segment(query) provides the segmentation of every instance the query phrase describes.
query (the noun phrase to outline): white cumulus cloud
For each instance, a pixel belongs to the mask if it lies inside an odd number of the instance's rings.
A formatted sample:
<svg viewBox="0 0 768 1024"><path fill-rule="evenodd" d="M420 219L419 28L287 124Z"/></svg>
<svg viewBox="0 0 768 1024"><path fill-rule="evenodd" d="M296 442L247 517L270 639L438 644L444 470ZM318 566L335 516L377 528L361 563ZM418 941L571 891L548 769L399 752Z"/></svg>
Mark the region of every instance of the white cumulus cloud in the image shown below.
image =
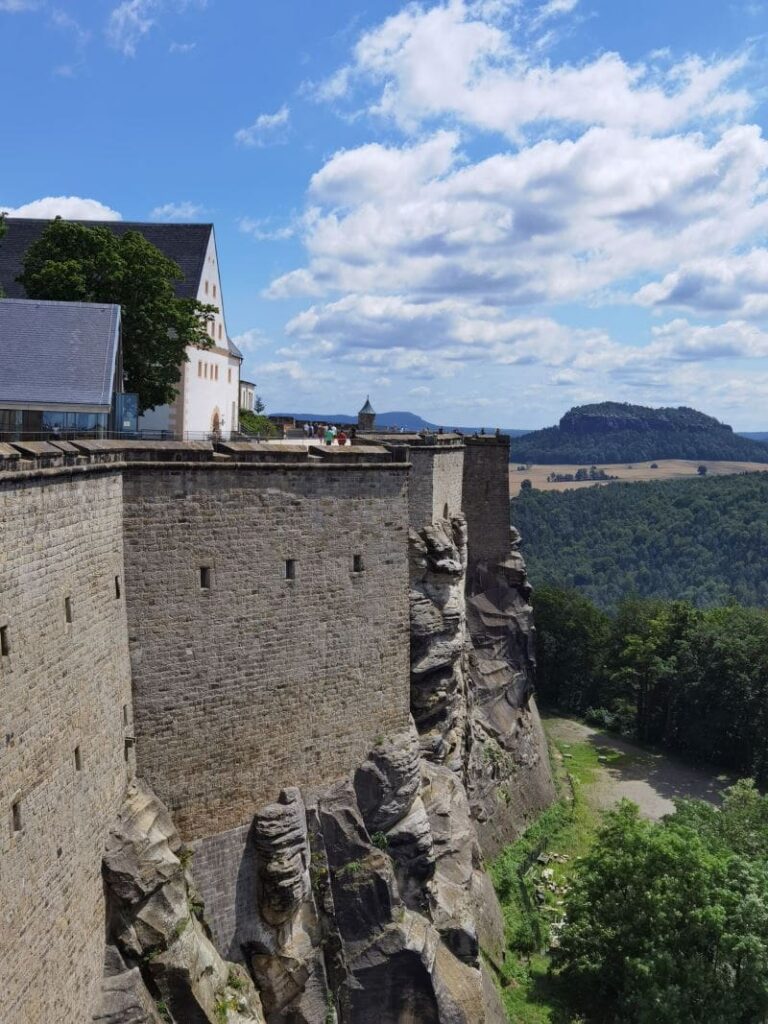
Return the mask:
<svg viewBox="0 0 768 1024"><path fill-rule="evenodd" d="M619 129L592 128L575 140L545 140L515 153L503 152L472 163L461 157L456 133L443 132L415 146L388 147L372 144L335 154L312 179L303 230L308 264L272 282L269 294L278 297L330 293L407 293L413 297L472 295L486 302L515 305L583 299L636 274L652 273L685 263L692 255L721 254L768 230L768 205L763 189L768 177L768 144L757 127L738 125L711 142L699 134L642 137Z"/></svg>
<svg viewBox="0 0 768 1024"><path fill-rule="evenodd" d="M645 285L637 291L635 298L641 304L654 307L679 307L704 315L734 314L748 318L762 318L768 315L768 251L763 248L755 248L745 253L717 255L709 258L692 260L664 276L662 280Z"/></svg>
<svg viewBox="0 0 768 1024"><path fill-rule="evenodd" d="M367 108L411 130L430 118L453 117L470 126L517 139L522 129L544 122L578 126L602 125L654 133L669 131L711 116L742 115L753 103L746 91L728 85L745 63L741 55L712 60L688 56L663 68L658 62L628 64L619 54L608 52L586 61L555 66L531 58L536 49L519 45L512 31L464 0L428 6L411 4L365 34L358 41L351 63L333 74L318 90L321 98L337 98L350 93L355 82L367 83L378 90ZM566 13L576 6L571 0L549 0L533 19Z"/></svg>
<svg viewBox="0 0 768 1024"><path fill-rule="evenodd" d="M0 205L0 210L4 210L11 217L42 219L52 219L59 216L67 220L108 220L117 221L122 219L122 215L110 207L96 200L74 196L58 196L38 199L14 208Z"/></svg>

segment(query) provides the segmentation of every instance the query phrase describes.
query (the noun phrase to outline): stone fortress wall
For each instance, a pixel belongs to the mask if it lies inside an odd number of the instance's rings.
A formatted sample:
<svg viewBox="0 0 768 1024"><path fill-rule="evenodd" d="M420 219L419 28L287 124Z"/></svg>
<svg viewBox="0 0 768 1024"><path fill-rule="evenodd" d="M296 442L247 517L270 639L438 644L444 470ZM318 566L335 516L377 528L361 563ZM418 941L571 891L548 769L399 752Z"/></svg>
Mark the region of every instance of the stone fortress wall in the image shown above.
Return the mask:
<svg viewBox="0 0 768 1024"><path fill-rule="evenodd" d="M183 469L137 468L124 476L125 567L137 737L137 769L170 810L184 839L204 838L246 824L260 806L275 799L284 786L321 784L359 763L376 735L408 724L408 627L406 551L407 464L385 462L359 465L241 464L236 468L203 462Z"/></svg>
<svg viewBox="0 0 768 1024"><path fill-rule="evenodd" d="M442 443L429 443L442 441L439 435L427 435L426 439L412 438L408 441L412 471L410 483L410 527L420 529L426 524L458 514L462 509L462 481L465 452L460 437L447 439ZM395 435L392 443L399 443L399 438Z"/></svg>
<svg viewBox="0 0 768 1024"><path fill-rule="evenodd" d="M100 987L104 954L105 917L101 865L107 832L122 802L134 755L125 740L131 731L131 690L123 577L122 475L109 466L87 467L96 471L72 474L50 470L32 471L26 476L3 472L0 455L0 827L0 1020L14 1023L82 1021L84 1007L93 1006Z"/></svg>
<svg viewBox="0 0 768 1024"><path fill-rule="evenodd" d="M463 480L463 508L467 522L470 575L473 566L482 561L491 565L503 562L507 558L510 549L509 486L509 436L500 434L496 435L473 435L464 438L465 450Z"/></svg>
<svg viewBox="0 0 768 1024"><path fill-rule="evenodd" d="M252 864L246 854L253 813L287 786L321 787L351 771L381 737L408 726L410 696L407 526L421 526L465 511L471 558L504 559L509 538L506 439L430 438L408 442L408 464L401 444L365 447L312 454L279 446L221 446L216 454L205 444L56 443L0 449L0 621L10 653L0 657L0 801L6 820L0 840L0 986L18 1024L80 1019L100 981L105 928L100 866L104 842L133 770L133 734L137 770L171 809L176 825L195 850L194 868L219 950L235 959L237 917L253 898Z"/></svg>
<svg viewBox="0 0 768 1024"><path fill-rule="evenodd" d="M407 463L392 462L386 451L373 463L242 463L235 468L204 463L181 469L139 468L125 475L125 559L139 772L169 808L184 839L196 841L195 873L219 947L232 955L238 898L247 902L252 895L239 884L250 823L258 807L275 800L285 786L318 787L354 768L379 736L407 727L409 712L407 561ZM200 583L204 569L211 575L205 588Z"/></svg>

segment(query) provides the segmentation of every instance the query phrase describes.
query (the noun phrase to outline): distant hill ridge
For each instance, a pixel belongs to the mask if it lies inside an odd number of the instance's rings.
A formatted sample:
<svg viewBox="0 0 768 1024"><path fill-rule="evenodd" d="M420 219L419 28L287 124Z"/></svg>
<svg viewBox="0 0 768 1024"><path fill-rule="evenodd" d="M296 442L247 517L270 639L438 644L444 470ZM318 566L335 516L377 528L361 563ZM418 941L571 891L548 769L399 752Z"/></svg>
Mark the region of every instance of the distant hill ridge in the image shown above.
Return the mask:
<svg viewBox="0 0 768 1024"><path fill-rule="evenodd" d="M653 408L617 402L606 402L572 408L561 419L558 425L528 433L511 441L511 461L537 464L593 464L649 461L656 459L698 459L768 462L768 444L736 435L730 426L691 408Z"/></svg>
<svg viewBox="0 0 768 1024"><path fill-rule="evenodd" d="M395 428L403 428L408 431L434 430L439 429L441 425L432 423L411 412L405 411L392 411L376 414L376 428L390 427ZM350 424L357 423L357 415L343 414L313 414L298 412L292 413L275 413L276 416L289 416L302 421L342 424ZM488 430L496 429L485 424L484 428L472 426L457 426L455 422L442 425L443 429L449 430L455 428L467 433L482 429ZM514 436L520 436L527 432L523 430L502 428L502 432Z"/></svg>

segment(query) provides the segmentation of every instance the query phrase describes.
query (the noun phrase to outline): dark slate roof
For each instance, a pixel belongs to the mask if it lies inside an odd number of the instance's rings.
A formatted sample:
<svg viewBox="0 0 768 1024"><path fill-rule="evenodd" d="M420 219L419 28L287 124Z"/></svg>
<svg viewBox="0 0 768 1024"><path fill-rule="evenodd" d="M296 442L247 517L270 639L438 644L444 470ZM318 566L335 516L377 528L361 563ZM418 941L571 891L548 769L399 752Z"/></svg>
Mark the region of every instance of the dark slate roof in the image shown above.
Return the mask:
<svg viewBox="0 0 768 1024"><path fill-rule="evenodd" d="M111 404L120 329L120 309L118 305L55 302L34 300L0 299L0 403L9 404L99 406L108 411Z"/></svg>
<svg viewBox="0 0 768 1024"><path fill-rule="evenodd" d="M369 397L367 397L365 405L360 409L359 414L375 414L374 410L370 402Z"/></svg>
<svg viewBox="0 0 768 1024"><path fill-rule="evenodd" d="M180 297L195 298L199 288L208 244L212 228L212 224L178 224L111 221L76 221L86 226L105 227L119 236L129 231L138 231L151 243L178 264L184 276L183 280L177 283L176 292ZM50 220L38 219L6 218L7 232L0 242L0 288L9 298L25 298L24 288L15 280L23 271L23 259L31 244L37 240L49 224Z"/></svg>

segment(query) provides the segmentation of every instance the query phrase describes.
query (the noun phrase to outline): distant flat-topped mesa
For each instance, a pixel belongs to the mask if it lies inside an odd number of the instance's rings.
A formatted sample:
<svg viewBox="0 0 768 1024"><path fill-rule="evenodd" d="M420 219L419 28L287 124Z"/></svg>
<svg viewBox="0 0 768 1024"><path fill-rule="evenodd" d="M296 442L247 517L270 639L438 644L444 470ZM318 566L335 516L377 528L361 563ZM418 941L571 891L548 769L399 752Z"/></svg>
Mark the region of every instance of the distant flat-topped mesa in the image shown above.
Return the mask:
<svg viewBox="0 0 768 1024"><path fill-rule="evenodd" d="M308 443L176 442L82 440L0 443L0 703L5 741L0 747L0 987L4 1017L16 1024L52 1024L59 1021L252 1021L323 1020L330 1004L340 1024L400 1021L398 1004L379 1006L379 977L360 961L344 920L359 926L359 912L334 910L318 889L324 875L310 874L309 832L319 828L331 871L341 838L352 846L346 857L376 864L386 878L389 917L369 927L424 936L418 976L444 1009L429 1020L483 1024L476 937L459 951L441 943L457 929L444 907L434 921L402 902L413 885L371 839L378 791L388 810L377 832L418 811L421 831L430 829L418 794L424 768L412 724L413 544L428 534L436 565L418 570L440 583L437 537L457 545L449 575L460 611L449 613L452 650L464 651L463 589L466 530L480 595L509 554L506 438L377 434L341 449ZM189 867L194 871L219 955L247 965L264 1004L264 1016L242 1014L223 960L199 975L215 952L188 915L201 913ZM323 929L337 928L348 959L348 977L324 964ZM313 966L280 975L301 954L284 945L300 917ZM436 758L434 768L446 786L462 786L462 771ZM494 649L494 707L504 700L497 670L506 632ZM514 708L487 727L519 734ZM402 979L402 999L426 999L412 975ZM349 788L369 757L371 792ZM497 828L499 841L521 827L526 809ZM474 802L487 818L495 779ZM298 1005L311 996L323 1010L318 1018ZM153 1016L152 999L163 1002L170 1017ZM105 931L108 937L108 969L102 993ZM406 760L408 799L398 789ZM182 899L182 918L167 917ZM515 607L526 609L524 588ZM460 835L474 836L469 820Z"/></svg>

